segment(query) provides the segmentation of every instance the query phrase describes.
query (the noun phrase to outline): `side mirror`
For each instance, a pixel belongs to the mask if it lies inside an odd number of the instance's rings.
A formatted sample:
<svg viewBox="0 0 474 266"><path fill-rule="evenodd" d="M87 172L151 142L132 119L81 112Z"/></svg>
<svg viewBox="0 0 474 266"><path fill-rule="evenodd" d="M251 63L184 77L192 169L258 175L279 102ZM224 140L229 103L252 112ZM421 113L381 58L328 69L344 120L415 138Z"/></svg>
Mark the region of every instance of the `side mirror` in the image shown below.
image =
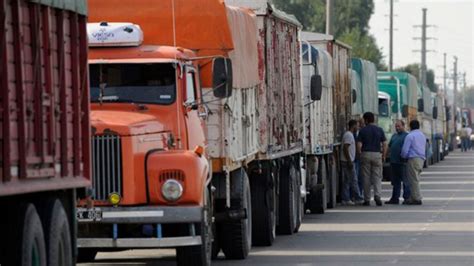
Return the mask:
<svg viewBox="0 0 474 266"><path fill-rule="evenodd" d="M408 117L408 105L403 105L402 107L401 114L402 112L402 117L404 118Z"/></svg>
<svg viewBox="0 0 474 266"><path fill-rule="evenodd" d="M318 101L321 99L322 93L322 79L320 75L312 75L311 79L310 90L310 96L312 101Z"/></svg>
<svg viewBox="0 0 474 266"><path fill-rule="evenodd" d="M422 98L419 98L418 101L418 112L424 112L424 102Z"/></svg>
<svg viewBox="0 0 474 266"><path fill-rule="evenodd" d="M439 107L435 106L434 105L432 113L433 115L433 119L437 119L438 117L438 108Z"/></svg>
<svg viewBox="0 0 474 266"><path fill-rule="evenodd" d="M232 64L230 59L226 58L219 57L213 59L213 64L212 68L213 72L213 93L216 98L229 98L232 94L232 84L233 86L232 77Z"/></svg>
<svg viewBox="0 0 474 266"><path fill-rule="evenodd" d="M354 89L352 89L352 103L356 103L357 99L357 91Z"/></svg>

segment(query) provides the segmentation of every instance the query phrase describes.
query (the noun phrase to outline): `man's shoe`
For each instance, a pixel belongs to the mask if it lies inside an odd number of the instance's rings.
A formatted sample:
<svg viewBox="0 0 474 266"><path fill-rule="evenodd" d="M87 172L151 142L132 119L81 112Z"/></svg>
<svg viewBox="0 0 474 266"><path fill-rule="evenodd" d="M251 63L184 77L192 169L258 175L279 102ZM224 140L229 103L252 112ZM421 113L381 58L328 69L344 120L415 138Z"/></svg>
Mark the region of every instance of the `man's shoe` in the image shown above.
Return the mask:
<svg viewBox="0 0 474 266"><path fill-rule="evenodd" d="M405 201L404 204L409 205L422 205L422 201L420 200L407 200L409 201Z"/></svg>
<svg viewBox="0 0 474 266"><path fill-rule="evenodd" d="M343 201L340 203L344 206L354 206L355 205L354 202L350 201Z"/></svg>
<svg viewBox="0 0 474 266"><path fill-rule="evenodd" d="M370 206L370 201L364 201L362 205L365 206Z"/></svg>
<svg viewBox="0 0 474 266"><path fill-rule="evenodd" d="M364 204L364 200L358 200L354 202L356 203L354 204L359 205L363 205Z"/></svg>
<svg viewBox="0 0 474 266"><path fill-rule="evenodd" d="M383 204L380 198L376 198L375 201L377 206L382 206Z"/></svg>
<svg viewBox="0 0 474 266"><path fill-rule="evenodd" d="M398 205L399 203L399 201L391 199L387 201L385 201L385 204L391 204Z"/></svg>

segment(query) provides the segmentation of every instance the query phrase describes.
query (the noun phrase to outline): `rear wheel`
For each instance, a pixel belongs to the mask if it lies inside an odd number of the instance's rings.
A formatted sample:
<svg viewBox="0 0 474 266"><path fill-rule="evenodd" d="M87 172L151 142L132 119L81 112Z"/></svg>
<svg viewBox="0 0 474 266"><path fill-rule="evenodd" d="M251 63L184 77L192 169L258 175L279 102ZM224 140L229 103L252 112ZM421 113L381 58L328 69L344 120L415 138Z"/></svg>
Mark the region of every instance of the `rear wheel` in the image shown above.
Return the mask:
<svg viewBox="0 0 474 266"><path fill-rule="evenodd" d="M276 232L276 216L275 211L276 201L274 177L272 173L269 171L262 174L257 174L251 178L251 184L252 212L252 244L256 246L271 246L275 238Z"/></svg>
<svg viewBox="0 0 474 266"><path fill-rule="evenodd" d="M294 233L298 232L301 225L304 214L304 200L301 193L301 185L302 187L301 179L301 175L300 171L297 171L296 187L295 192L295 199L297 204L296 207L296 213L297 217L295 226Z"/></svg>
<svg viewBox="0 0 474 266"><path fill-rule="evenodd" d="M7 252L6 251L7 261L4 265L38 265L42 266L46 264L47 259L46 254L46 247L43 229L40 218L33 204L23 204L10 212L14 215L10 216L18 218L10 220L8 224L7 237L8 245L6 246Z"/></svg>
<svg viewBox="0 0 474 266"><path fill-rule="evenodd" d="M249 181L247 175L243 169L231 173L232 203L230 208L245 209L247 218L236 221L226 222L222 223L221 232L222 237L221 246L222 250L225 255L226 259L245 259L248 255L251 246L252 234L252 219L251 196Z"/></svg>
<svg viewBox="0 0 474 266"><path fill-rule="evenodd" d="M293 233L295 229L297 221L297 200L295 197L295 191L297 188L297 183L296 179L297 177L296 170L293 164L290 163L283 166L281 172L280 178L279 195L279 223L277 229L278 233L283 234L289 235Z"/></svg>
<svg viewBox="0 0 474 266"><path fill-rule="evenodd" d="M60 266L65 265L65 266L73 264L72 259L72 248L69 224L66 213L63 206L59 200L55 200L50 202L43 211L47 212L44 218L45 224L45 233L47 241L47 247L48 265L54 266L56 265Z"/></svg>
<svg viewBox="0 0 474 266"><path fill-rule="evenodd" d="M306 208L309 209L312 214L323 214L327 207L327 192L328 188L327 179L327 169L325 166L325 162L324 158L319 159L319 164L317 174L318 184L310 188L310 192L307 198Z"/></svg>
<svg viewBox="0 0 474 266"><path fill-rule="evenodd" d="M212 250L212 208L211 204L210 195L207 189L205 189L205 194L204 196L205 202L203 210L203 220L200 225L197 231L201 236L202 245L197 246L193 246L181 247L176 249L177 257L177 266L190 266L194 265L199 266L207 266L211 264Z"/></svg>

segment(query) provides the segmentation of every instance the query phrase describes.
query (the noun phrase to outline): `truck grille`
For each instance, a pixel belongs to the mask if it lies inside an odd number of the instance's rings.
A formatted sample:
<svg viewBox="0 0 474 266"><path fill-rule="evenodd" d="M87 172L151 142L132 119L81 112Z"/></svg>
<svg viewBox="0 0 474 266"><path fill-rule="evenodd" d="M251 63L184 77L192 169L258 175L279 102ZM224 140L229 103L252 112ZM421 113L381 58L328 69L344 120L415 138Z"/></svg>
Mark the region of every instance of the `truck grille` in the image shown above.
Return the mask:
<svg viewBox="0 0 474 266"><path fill-rule="evenodd" d="M121 140L119 136L111 135L105 135L103 136L94 136L92 140L93 179L93 185L94 191L93 195L95 200L107 200L109 194L113 192L122 194L122 167L121 144Z"/></svg>

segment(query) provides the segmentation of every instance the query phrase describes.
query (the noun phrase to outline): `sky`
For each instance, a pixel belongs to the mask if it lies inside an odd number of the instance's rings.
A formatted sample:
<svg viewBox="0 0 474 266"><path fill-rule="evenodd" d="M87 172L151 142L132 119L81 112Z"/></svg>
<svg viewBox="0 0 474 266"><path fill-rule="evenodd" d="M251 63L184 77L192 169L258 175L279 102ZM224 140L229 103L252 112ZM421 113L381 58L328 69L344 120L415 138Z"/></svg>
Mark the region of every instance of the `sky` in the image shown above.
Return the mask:
<svg viewBox="0 0 474 266"><path fill-rule="evenodd" d="M421 50L421 41L412 39L421 36L421 29L412 26L422 24L422 8L427 8L427 22L430 26L427 30L427 37L436 38L427 42L427 49L435 51L427 53L427 67L435 71L436 83L443 84L443 54L446 53L448 78L453 76L454 55L458 57L458 73L466 73L467 85L474 85L474 0L394 0L394 39L393 60L394 68L421 61L421 54L412 50ZM374 0L375 6L374 12L369 23L370 33L374 35L385 57L385 62L388 66L389 42L389 0ZM448 79L448 89L452 89L453 82ZM464 83L460 82L458 88Z"/></svg>

